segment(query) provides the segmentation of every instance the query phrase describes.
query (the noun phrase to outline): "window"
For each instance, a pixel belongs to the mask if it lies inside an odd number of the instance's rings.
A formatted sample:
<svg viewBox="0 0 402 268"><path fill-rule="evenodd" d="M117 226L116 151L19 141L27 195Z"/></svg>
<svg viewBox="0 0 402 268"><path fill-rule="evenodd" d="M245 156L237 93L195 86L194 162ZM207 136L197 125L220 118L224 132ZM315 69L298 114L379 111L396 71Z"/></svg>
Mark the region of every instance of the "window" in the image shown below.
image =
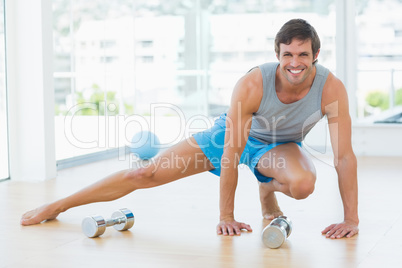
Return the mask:
<svg viewBox="0 0 402 268"><path fill-rule="evenodd" d="M134 68L132 4L132 0L112 1L95 0L89 1L65 0L53 0L54 72L55 102L56 160L66 159L102 151L120 146L117 138L108 132L113 119L107 120L119 114L132 113L133 109L132 99L125 97L127 92L133 92L133 78Z"/></svg>
<svg viewBox="0 0 402 268"><path fill-rule="evenodd" d="M357 42L358 52L358 76L357 84L358 116L360 119L371 116L383 119L382 114L392 116L392 110L401 113L402 99L402 37L401 33L402 29L402 2L395 0L382 1L378 0L368 0L366 1L356 1L357 16L356 18L358 38Z"/></svg>
<svg viewBox="0 0 402 268"><path fill-rule="evenodd" d="M141 46L145 48L146 47L152 47L153 45L153 40L143 40L145 41L140 41Z"/></svg>
<svg viewBox="0 0 402 268"><path fill-rule="evenodd" d="M101 41L100 42L100 47L103 48L112 48L116 46L116 40L103 40Z"/></svg>
<svg viewBox="0 0 402 268"><path fill-rule="evenodd" d="M56 159L61 159L117 147L124 146L138 128L138 124L125 121L132 116L142 117L148 123L150 113L156 117L158 126L156 132L160 129L162 143L171 141L174 134L177 118L183 115L188 119L192 116L214 117L227 110L234 85L239 78L251 68L267 61L277 61L274 52L274 37L282 24L292 18L305 18L316 28L322 40L320 62L331 70L335 70L335 16L334 0L317 1L313 0L288 1L291 6L278 0L269 2L239 0L235 1L154 1L138 0L103 1L53 0L54 18L56 122Z"/></svg>
<svg viewBox="0 0 402 268"><path fill-rule="evenodd" d="M9 178L8 151L8 135L7 112L7 93L6 86L5 53L5 40L4 7L4 0L1 0L0 3L0 149L0 180Z"/></svg>

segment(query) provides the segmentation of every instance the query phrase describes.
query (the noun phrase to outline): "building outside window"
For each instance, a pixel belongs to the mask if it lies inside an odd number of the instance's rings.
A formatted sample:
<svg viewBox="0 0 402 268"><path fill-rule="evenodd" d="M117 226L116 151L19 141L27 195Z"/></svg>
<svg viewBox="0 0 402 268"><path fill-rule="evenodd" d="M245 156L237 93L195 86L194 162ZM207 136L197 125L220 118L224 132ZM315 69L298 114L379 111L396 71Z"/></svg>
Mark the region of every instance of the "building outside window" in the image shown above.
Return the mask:
<svg viewBox="0 0 402 268"><path fill-rule="evenodd" d="M334 0L321 1L311 0L292 1L290 6L281 1L222 1L133 1L129 0L111 1L101 1L53 0L54 26L55 88L56 156L58 160L128 145L131 135L142 128L140 121L150 126L150 114L155 118L155 132L165 144L173 143L191 134L181 132L180 118L184 118L193 124L188 128L199 129L208 127L208 121L228 108L232 90L237 80L251 68L268 61L277 61L274 51L274 35L286 21L292 18L304 18L316 27L322 42L322 47L319 62L335 73L335 43L336 21Z"/></svg>

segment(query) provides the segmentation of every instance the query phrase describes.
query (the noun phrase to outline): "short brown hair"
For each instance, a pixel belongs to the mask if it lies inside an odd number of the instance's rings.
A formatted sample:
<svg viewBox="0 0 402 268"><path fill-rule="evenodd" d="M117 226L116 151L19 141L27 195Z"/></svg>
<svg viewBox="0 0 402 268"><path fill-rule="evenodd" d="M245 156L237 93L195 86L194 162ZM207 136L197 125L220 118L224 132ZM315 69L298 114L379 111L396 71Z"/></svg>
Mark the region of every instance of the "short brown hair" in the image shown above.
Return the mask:
<svg viewBox="0 0 402 268"><path fill-rule="evenodd" d="M292 19L284 24L279 31L276 36L275 41L275 50L276 54L280 54L280 44L282 43L288 45L292 42L293 39L296 39L304 41L310 39L312 44L313 57L317 53L320 48L320 40L317 33L313 27L306 21L302 19Z"/></svg>

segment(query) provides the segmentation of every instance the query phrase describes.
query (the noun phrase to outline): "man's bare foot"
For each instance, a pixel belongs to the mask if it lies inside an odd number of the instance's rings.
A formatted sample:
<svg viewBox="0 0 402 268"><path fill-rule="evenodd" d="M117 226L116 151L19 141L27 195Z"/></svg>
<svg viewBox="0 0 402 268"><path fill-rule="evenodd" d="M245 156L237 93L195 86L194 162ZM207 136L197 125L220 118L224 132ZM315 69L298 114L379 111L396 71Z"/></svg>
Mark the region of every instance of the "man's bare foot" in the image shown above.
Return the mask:
<svg viewBox="0 0 402 268"><path fill-rule="evenodd" d="M260 184L260 198L262 211L262 215L264 219L271 220L280 216L284 214L283 213L280 208L277 201L276 197L275 192L271 191L267 191L267 189L263 189L269 185Z"/></svg>
<svg viewBox="0 0 402 268"><path fill-rule="evenodd" d="M56 210L52 204L47 204L30 211L29 211L24 214L23 215L21 219L20 224L25 226L32 225L40 223L44 221L54 220L60 213L60 212Z"/></svg>

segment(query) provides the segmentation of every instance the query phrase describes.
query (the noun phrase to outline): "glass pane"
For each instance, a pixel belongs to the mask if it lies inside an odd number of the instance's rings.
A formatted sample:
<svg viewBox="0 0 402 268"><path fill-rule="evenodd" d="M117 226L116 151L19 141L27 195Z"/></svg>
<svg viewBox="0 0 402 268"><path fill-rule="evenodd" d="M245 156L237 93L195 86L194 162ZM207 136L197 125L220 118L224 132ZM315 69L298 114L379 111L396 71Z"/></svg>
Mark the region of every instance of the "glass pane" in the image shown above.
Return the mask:
<svg viewBox="0 0 402 268"><path fill-rule="evenodd" d="M117 3L108 1L78 1L54 0L55 55L56 139L56 158L61 159L126 145L130 138L139 128L126 117L132 115L141 116L142 120L149 122L151 113L157 113L157 116L177 117L177 110L186 114L206 113L207 101L199 103L201 93L206 101L205 85L205 74L200 75L199 68L194 58L197 54L199 35L196 17L200 7L190 2L184 6L180 1L169 2L163 1L121 1ZM157 111L151 111L151 106L156 103L168 103L164 110L159 105Z"/></svg>
<svg viewBox="0 0 402 268"><path fill-rule="evenodd" d="M401 78L402 68L402 27L400 14L402 14L402 2L395 0L384 1L378 0L361 0L356 2L357 13L357 17L356 21L357 25L358 41L357 45L358 49L358 115L360 119L369 116L378 115L397 106L402 106L402 82Z"/></svg>
<svg viewBox="0 0 402 268"><path fill-rule="evenodd" d="M272 2L240 0L235 1L199 0L194 1L130 0L111 1L101 0L84 1L72 0L54 0L54 18L56 122L56 154L58 159L126 145L132 135L139 130L139 121L147 122L149 128L150 115L165 119L159 121L169 126L163 129L159 126L154 128L162 143L170 142L181 115L187 120L198 116L213 117L225 112L228 107L233 87L238 79L251 68L267 61L276 61L273 43L276 32L284 22L291 18L303 17L316 27L322 42L320 62L333 71L335 67L335 27L334 0L318 1L314 0L292 1L292 6L279 1ZM202 125L202 120L189 121Z"/></svg>
<svg viewBox="0 0 402 268"><path fill-rule="evenodd" d="M54 70L55 100L56 156L58 160L96 152L117 147L118 144L114 138L114 133L109 134L109 121L105 115L112 116L128 110L132 112L132 104L121 98L123 94L123 87L133 91L133 36L132 9L133 1L129 0L112 1L100 0L85 1L67 0L53 0L54 52Z"/></svg>
<svg viewBox="0 0 402 268"><path fill-rule="evenodd" d="M4 179L9 177L8 152L8 138L7 115L7 95L5 79L6 70L5 69L5 42L4 19L4 0L1 0L0 3L0 180Z"/></svg>

